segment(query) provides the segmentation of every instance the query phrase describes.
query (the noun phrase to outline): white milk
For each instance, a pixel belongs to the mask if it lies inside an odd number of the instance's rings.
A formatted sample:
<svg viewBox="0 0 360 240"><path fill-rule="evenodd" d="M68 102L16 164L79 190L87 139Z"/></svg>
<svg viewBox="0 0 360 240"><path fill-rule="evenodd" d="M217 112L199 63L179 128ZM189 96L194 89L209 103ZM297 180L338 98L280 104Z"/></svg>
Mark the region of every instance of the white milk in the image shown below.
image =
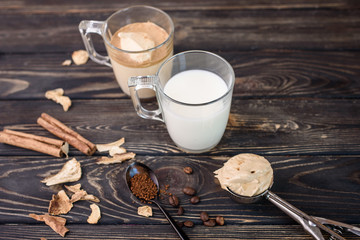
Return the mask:
<svg viewBox="0 0 360 240"><path fill-rule="evenodd" d="M163 116L169 133L174 142L180 147L186 150L196 151L200 152L211 149L218 144L225 130L231 105L231 99L225 98L210 104L202 105L193 105L179 104L174 102L168 101L162 104ZM164 90L165 94L175 100L183 103L192 104L201 104L210 102L223 96L228 91L228 87L223 79L211 72L203 70L187 70L174 75L165 85Z"/></svg>

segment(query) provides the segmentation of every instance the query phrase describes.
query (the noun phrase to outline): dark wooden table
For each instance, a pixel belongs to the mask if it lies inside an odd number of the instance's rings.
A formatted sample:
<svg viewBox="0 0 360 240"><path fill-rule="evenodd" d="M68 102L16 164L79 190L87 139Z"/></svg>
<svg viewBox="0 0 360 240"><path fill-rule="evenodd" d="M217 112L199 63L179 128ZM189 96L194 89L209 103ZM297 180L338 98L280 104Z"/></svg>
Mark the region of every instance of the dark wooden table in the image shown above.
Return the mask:
<svg viewBox="0 0 360 240"><path fill-rule="evenodd" d="M183 216L177 216L177 211L164 200L163 205L177 221L192 220L196 226L183 229L191 239L313 239L297 223L267 201L250 205L234 203L214 180L213 171L219 168L229 158L240 153L255 153L266 157L272 164L275 175L274 192L308 214L327 218L360 226L360 5L358 1L335 0L321 1L306 0L248 1L231 0L227 1L150 1L145 4L161 8L171 16L175 25L175 53L187 50L200 49L217 53L229 61L235 70L236 78L230 121L220 144L208 153L195 155L183 153L173 144L164 125L159 122L141 119L136 115L130 99L121 92L110 68L89 61L86 65L65 67L60 64L70 58L72 51L84 48L78 29L79 22L84 19L103 20L118 9L145 2L139 1L39 1L23 1L1 0L0 8L0 127L51 137L53 136L35 123L42 111L52 115L95 143L107 143L125 136L127 149L136 153L136 160L145 163L155 170L163 184L170 184L169 191L178 195L185 212ZM82 166L83 174L79 181L85 190L99 197L102 217L97 225L90 225L85 221L90 213L89 202L78 202L65 217L70 231L64 239L179 239L160 212L154 207L154 217L146 218L137 215L138 203L131 198L124 182L124 171L130 162L113 165L98 165L94 162L101 154L88 157L71 147L69 157L76 157ZM44 177L59 170L66 160L0 143L0 239L63 239L46 225L29 218L28 213L45 214L52 195L63 189L62 185L48 187L39 181ZM44 98L45 91L62 87L74 103L66 114L59 105ZM212 216L223 215L227 224L211 228L202 225L198 214L205 210ZM198 191L201 202L193 206L181 192L182 186L193 185ZM181 169L190 165L195 172L187 176ZM101 39L96 39L96 44L103 53ZM360 239L354 235L346 234L346 239Z"/></svg>

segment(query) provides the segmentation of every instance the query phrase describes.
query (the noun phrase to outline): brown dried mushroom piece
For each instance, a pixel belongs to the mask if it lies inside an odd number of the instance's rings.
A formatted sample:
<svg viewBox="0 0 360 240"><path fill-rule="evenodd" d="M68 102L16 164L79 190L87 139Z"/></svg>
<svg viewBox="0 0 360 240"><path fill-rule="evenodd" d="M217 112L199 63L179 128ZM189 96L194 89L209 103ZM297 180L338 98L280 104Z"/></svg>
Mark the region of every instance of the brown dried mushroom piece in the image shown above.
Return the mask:
<svg viewBox="0 0 360 240"><path fill-rule="evenodd" d="M88 193L84 190L82 190L75 192L71 197L71 198L70 202L73 203L83 199L87 194Z"/></svg>
<svg viewBox="0 0 360 240"><path fill-rule="evenodd" d="M149 206L145 205L146 206L142 206L138 207L138 215L142 216L149 217L153 215L152 210L153 209Z"/></svg>
<svg viewBox="0 0 360 240"><path fill-rule="evenodd" d="M125 143L125 138L122 138L118 140L117 141L105 144L96 144L96 147L99 152L102 152L109 151L115 147L119 147Z"/></svg>
<svg viewBox="0 0 360 240"><path fill-rule="evenodd" d="M64 185L66 189L73 193L75 193L81 190L81 185L79 182L78 184L72 185L68 186L70 185Z"/></svg>
<svg viewBox="0 0 360 240"><path fill-rule="evenodd" d="M62 88L58 88L56 89L47 91L45 94L45 97L48 99L52 100L61 105L62 105L64 111L67 112L70 107L72 103L70 98L68 96L64 96L64 91Z"/></svg>
<svg viewBox="0 0 360 240"><path fill-rule="evenodd" d="M106 164L104 165L110 164L121 163L127 160L133 159L134 158L136 154L132 152L128 152L126 153L120 154L116 154L112 157L108 157L102 156L104 157L99 158L96 160L97 164Z"/></svg>
<svg viewBox="0 0 360 240"><path fill-rule="evenodd" d="M101 217L101 215L100 208L95 204L91 204L90 207L92 211L90 215L87 220L88 223L91 224L97 224Z"/></svg>
<svg viewBox="0 0 360 240"><path fill-rule="evenodd" d="M70 230L65 227L66 221L66 219L61 217L54 216L50 216L49 214L40 215L34 214L29 214L30 217L38 221L42 221L49 226L57 233L63 237L65 236L65 234Z"/></svg>
<svg viewBox="0 0 360 240"><path fill-rule="evenodd" d="M109 151L109 155L113 157L114 156L117 154L123 154L127 152L127 150L125 148L116 146L114 147L112 147Z"/></svg>
<svg viewBox="0 0 360 240"><path fill-rule="evenodd" d="M53 194L52 199L50 202L49 206L48 211L49 214L54 215L66 214L72 209L73 205L64 190L62 190L57 193L58 194Z"/></svg>
<svg viewBox="0 0 360 240"><path fill-rule="evenodd" d="M84 190L81 189L81 183L70 186L65 185L65 188L71 192L73 193L73 194L70 201L71 202L73 203L80 200L87 200L95 202L100 202L100 199L95 196L91 194L89 194Z"/></svg>
<svg viewBox="0 0 360 240"><path fill-rule="evenodd" d="M88 52L84 50L77 50L72 53L72 58L73 62L77 65L81 65L86 64L89 58Z"/></svg>
<svg viewBox="0 0 360 240"><path fill-rule="evenodd" d="M98 202L96 203L100 202L100 199L97 197L91 194L88 194L84 196L81 200L86 200L94 202Z"/></svg>
<svg viewBox="0 0 360 240"><path fill-rule="evenodd" d="M45 183L48 187L49 186L67 182L73 182L78 181L81 177L82 172L80 163L74 158L65 163L62 168L57 174L47 177L40 182Z"/></svg>
<svg viewBox="0 0 360 240"><path fill-rule="evenodd" d="M62 66L70 66L72 62L70 59L67 59L62 62Z"/></svg>

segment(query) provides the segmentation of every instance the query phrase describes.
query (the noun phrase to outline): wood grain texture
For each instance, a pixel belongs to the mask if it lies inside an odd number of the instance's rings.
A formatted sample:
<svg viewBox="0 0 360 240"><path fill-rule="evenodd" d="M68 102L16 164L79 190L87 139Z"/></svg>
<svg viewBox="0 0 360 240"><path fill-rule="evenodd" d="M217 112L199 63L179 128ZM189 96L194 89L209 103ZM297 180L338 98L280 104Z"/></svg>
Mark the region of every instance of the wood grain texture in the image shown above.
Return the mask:
<svg viewBox="0 0 360 240"><path fill-rule="evenodd" d="M30 239L38 239L45 236L48 239L105 239L121 239L128 240L132 239L141 240L154 239L174 240L178 238L169 226L165 228L162 226L155 225L149 226L145 225L122 225L100 226L78 225L74 224L69 226L70 232L63 238L55 233L52 233L47 226L39 225L6 225L0 226L0 237L5 240L24 239L24 236ZM296 240L311 240L313 238L302 230L300 226L294 225L286 226L282 225L262 226L254 225L250 227L242 225L236 226L226 226L211 228L212 234L209 234L210 231L208 227L200 226L196 226L193 228L188 228L184 229L187 235L192 239L202 240L211 239L221 240L230 239L256 240L273 239ZM353 235L345 234L346 239L351 240L359 239Z"/></svg>
<svg viewBox="0 0 360 240"><path fill-rule="evenodd" d="M360 141L358 137L360 122L360 112L358 100L354 99L334 99L300 98L290 99L286 98L272 99L252 99L234 98L228 125L224 135L219 145L209 152L208 155L235 154L243 151L269 155L278 154L284 155L313 154L359 154ZM129 99L108 100L104 99L98 100L76 100L68 112L64 113L61 106L49 100L2 101L1 103L0 124L1 128L7 127L13 130L19 130L38 135L53 136L36 124L36 119L44 112L50 114L78 132L86 138L95 143L107 143L125 136L127 149L143 154L185 154L173 144L167 132L165 125L158 121L146 120L137 116ZM3 144L0 150L1 155L38 155L38 153L9 146ZM81 154L76 150L70 147L70 152L76 155ZM9 112L17 113L9 116Z"/></svg>
<svg viewBox="0 0 360 240"><path fill-rule="evenodd" d="M234 68L236 79L234 90L234 96L247 97L307 97L311 96L329 98L354 98L360 96L360 88L359 84L360 70L358 65L360 58L358 52L331 52L266 50L260 51L218 52L220 56L224 57ZM0 61L5 64L0 65L0 99L45 99L44 95L47 90L61 87L71 99L110 98L127 98L118 85L111 68L89 61L86 65L78 66L73 65L68 67L61 66L62 61L70 58L71 52L61 54L13 54L0 56Z"/></svg>
<svg viewBox="0 0 360 240"><path fill-rule="evenodd" d="M166 227L155 225L150 226L138 225L122 225L98 226L78 225L74 224L69 226L70 232L63 238L55 233L52 233L47 226L37 225L10 225L0 226L0 237L5 240L24 239L24 236L30 239L38 239L43 236L49 239L122 239L126 240L134 239L138 240L157 239L172 240L179 239L174 233L170 227ZM271 239L298 240L310 240L314 238L304 232L300 226L283 226L285 225L259 226L255 225L250 228L247 226L239 225L237 226L228 226L216 227L211 229L212 234L209 234L209 228L202 226L196 226L192 229L188 228L184 229L187 235L192 239L202 240L209 239L223 240L228 239L258 240ZM349 240L356 240L357 238L352 235L346 234L345 237Z"/></svg>
<svg viewBox="0 0 360 240"><path fill-rule="evenodd" d="M336 50L343 49L354 50L359 48L360 4L355 1L332 1L324 3L323 1L293 1L289 2L284 0L272 3L242 1L220 2L216 1L202 2L196 4L192 1L187 1L183 4L166 1L161 3L153 2L155 6L162 8L169 13L173 19L176 29L175 45L182 51L192 49L204 49L204 41L207 50L216 51L267 49L285 49ZM39 5L37 1L26 3L4 1L1 13L2 19L0 27L0 52L63 52L84 47L77 27L81 20L100 20L104 21L116 10L129 6L128 3L101 2L97 3L78 2L77 4L43 3ZM27 41L32 43L31 49L27 47ZM130 5L136 5L135 1ZM151 5L151 2L145 3Z"/></svg>
<svg viewBox="0 0 360 240"><path fill-rule="evenodd" d="M178 196L185 211L183 216L177 216L177 209L171 206L165 197L160 200L164 206L177 221L193 220L195 228L183 228L191 239L282 239L307 240L313 239L293 220L266 200L253 204L240 204L233 201L214 178L213 171L221 167L226 160L236 154L248 152L265 156L272 164L275 180L272 191L306 213L360 226L360 109L359 105L360 91L360 2L355 0L285 0L265 1L261 0L195 1L149 0L145 4L164 9L175 23L175 53L195 49L207 50L219 54L233 66L236 77L232 107L226 131L219 145L204 154L188 154L181 151L171 140L163 123L144 119L137 116L130 100L120 89L110 68L89 61L86 65L65 67L60 64L70 58L73 51L84 48L78 29L81 20L104 20L118 9L145 2L138 0L130 1L41 1L1 0L0 6L0 130L6 127L43 136L54 137L35 122L43 111L55 117L94 143L108 143L125 136L124 148L137 154L135 160L145 163L154 170L163 187L169 183L168 191ZM124 173L127 166L134 160L114 165L96 165L96 159L107 153L97 153L90 158L70 146L69 158L57 158L0 143L0 239L38 239L43 236L48 239L179 239L159 210L154 207L154 217L147 218L137 215L137 207L141 205L130 193L125 184ZM29 217L29 213L46 214L51 196L64 188L63 184L48 187L40 181L48 175L56 173L70 157L76 157L81 164L83 175L79 182L86 191L100 198L101 220L96 226L85 223L90 213L90 202L84 201L75 202L73 209L65 216L70 232L63 238L45 225ZM65 113L60 105L44 98L45 91L59 87L64 88L65 94L73 100L73 106ZM203 226L198 214L205 209L211 217L225 216L226 225L212 228ZM194 187L202 200L194 206L181 191L184 186ZM98 52L106 53L100 36L94 36L94 42ZM194 173L188 176L182 169L186 166L193 167ZM143 104L154 110L157 104L152 101ZM359 239L356 235L344 234L346 239Z"/></svg>
<svg viewBox="0 0 360 240"><path fill-rule="evenodd" d="M211 157L207 156L145 156L138 154L136 160L144 163L154 170L161 184L161 189L167 184L171 187L167 190L179 197L181 206L185 208L185 215L177 216L177 209L170 205L166 196L160 200L174 218L178 221L192 220L197 224L202 224L199 215L201 211L206 210L210 216L224 216L228 225L246 224L250 225L263 224L294 224L293 220L266 201L254 204L239 204L232 201L227 193L216 183L213 172L221 166L230 156ZM357 223L360 206L359 182L360 170L359 156L311 157L267 156L274 169L275 181L272 190L280 196L309 214L351 223ZM29 213L41 214L46 213L52 195L64 188L62 184L49 187L39 181L45 177L58 171L66 160L51 157L28 156L24 157L0 157L0 194L1 198L0 223L31 223L35 221L28 217ZM82 178L78 181L87 192L99 197L101 201L99 205L102 211L102 218L99 224L168 224L159 210L153 205L154 217L146 218L137 215L137 207L143 205L130 194L124 178L126 168L131 162L105 166L96 164L96 157L76 156L81 165L83 173ZM85 223L90 211L89 207L90 202L83 201L74 203L74 208L66 216L69 223ZM190 203L189 197L182 193L182 189L187 186L195 188L201 201L195 205ZM185 165L193 168L194 173L190 175L185 174L182 169Z"/></svg>

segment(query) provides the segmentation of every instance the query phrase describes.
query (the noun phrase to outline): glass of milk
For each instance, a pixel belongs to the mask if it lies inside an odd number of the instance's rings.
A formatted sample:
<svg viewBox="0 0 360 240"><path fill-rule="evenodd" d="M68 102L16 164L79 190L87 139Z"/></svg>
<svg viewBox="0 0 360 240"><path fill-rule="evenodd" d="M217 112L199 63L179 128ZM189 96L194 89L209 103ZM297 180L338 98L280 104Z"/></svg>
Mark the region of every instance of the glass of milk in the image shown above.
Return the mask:
<svg viewBox="0 0 360 240"><path fill-rule="evenodd" d="M165 123L169 134L171 138L177 146L186 152L193 153L199 153L208 151L217 145L223 136L228 121L235 78L234 70L227 61L218 55L204 51L194 50L177 54L170 58L162 64L156 75L132 77L129 79L128 84L131 96L135 109L140 117L147 119L159 120ZM155 90L159 108L155 110L149 110L143 107L140 100L138 91L142 89L150 89Z"/></svg>

